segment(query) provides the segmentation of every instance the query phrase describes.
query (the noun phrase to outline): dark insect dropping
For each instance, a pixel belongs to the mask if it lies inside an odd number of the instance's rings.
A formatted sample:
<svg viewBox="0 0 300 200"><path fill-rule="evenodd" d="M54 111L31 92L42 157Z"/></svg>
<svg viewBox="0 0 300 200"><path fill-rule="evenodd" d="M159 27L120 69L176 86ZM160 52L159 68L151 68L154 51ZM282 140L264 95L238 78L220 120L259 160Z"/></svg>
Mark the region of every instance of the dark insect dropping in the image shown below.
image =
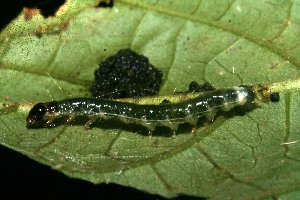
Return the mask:
<svg viewBox="0 0 300 200"><path fill-rule="evenodd" d="M119 51L114 55L109 57L101 63L99 68L94 73L95 77L93 85L91 89L92 96L97 98L112 99L119 98L136 97L156 95L160 89L160 85L162 81L162 72L157 69L152 65L149 62L148 58L133 51L129 49L124 49Z"/></svg>
<svg viewBox="0 0 300 200"><path fill-rule="evenodd" d="M273 102L278 102L280 100L280 96L279 92L274 92L270 94L270 101Z"/></svg>
<svg viewBox="0 0 300 200"><path fill-rule="evenodd" d="M192 81L189 86L189 92L195 92L208 91L212 91L216 89L217 88L215 88L209 83L205 83L202 85L198 84L196 81Z"/></svg>

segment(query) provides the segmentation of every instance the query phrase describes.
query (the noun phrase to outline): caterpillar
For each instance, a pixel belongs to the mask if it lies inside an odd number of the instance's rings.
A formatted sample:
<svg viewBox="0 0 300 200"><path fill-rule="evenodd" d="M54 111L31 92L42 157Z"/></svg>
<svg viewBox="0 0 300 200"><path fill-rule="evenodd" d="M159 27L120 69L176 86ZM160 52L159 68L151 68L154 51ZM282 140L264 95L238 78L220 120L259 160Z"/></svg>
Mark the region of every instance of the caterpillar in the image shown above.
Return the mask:
<svg viewBox="0 0 300 200"><path fill-rule="evenodd" d="M143 105L104 99L90 98L72 98L59 101L54 101L43 103L37 103L30 111L27 117L27 128L42 121L46 121L46 126L51 127L55 126L54 120L60 117L67 116L67 123L72 121L78 116L87 116L89 119L85 125L88 129L97 119L116 119L126 123L134 123L146 127L149 131L150 136L157 126L164 126L170 128L173 132L174 137L178 128L179 124L186 123L196 126L199 117L203 117L205 116L210 119L215 116L216 112L220 110L227 111L236 106L241 106L250 103L256 103L269 101L271 96L271 101L279 101L279 94L275 93L269 94L268 88L262 85L255 85L251 86L243 85L237 87L221 89L206 92L199 95L194 98L175 103L164 103L157 105Z"/></svg>

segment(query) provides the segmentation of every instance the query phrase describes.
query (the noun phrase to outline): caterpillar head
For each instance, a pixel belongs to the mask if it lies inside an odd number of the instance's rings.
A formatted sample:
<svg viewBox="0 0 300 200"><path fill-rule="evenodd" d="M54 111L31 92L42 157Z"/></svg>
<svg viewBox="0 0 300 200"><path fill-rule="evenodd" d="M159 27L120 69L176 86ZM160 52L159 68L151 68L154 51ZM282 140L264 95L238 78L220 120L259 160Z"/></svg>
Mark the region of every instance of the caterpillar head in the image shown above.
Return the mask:
<svg viewBox="0 0 300 200"><path fill-rule="evenodd" d="M30 111L26 119L27 125L28 126L30 126L42 121L43 120L51 120L51 116L53 118L57 110L57 103L55 102L49 102L47 103L39 103L35 105L34 106Z"/></svg>

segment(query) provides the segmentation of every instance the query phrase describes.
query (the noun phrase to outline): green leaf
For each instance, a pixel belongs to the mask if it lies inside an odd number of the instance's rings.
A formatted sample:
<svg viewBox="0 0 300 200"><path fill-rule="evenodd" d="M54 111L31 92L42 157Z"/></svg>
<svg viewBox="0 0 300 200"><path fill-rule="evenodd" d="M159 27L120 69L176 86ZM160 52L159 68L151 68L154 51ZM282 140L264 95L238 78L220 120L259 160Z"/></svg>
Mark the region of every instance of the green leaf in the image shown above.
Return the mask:
<svg viewBox="0 0 300 200"><path fill-rule="evenodd" d="M98 1L88 1L70 0L56 16L45 19L39 14L29 15L26 9L3 30L0 36L0 85L0 98L10 106L0 105L0 143L68 175L95 183L112 182L168 197L172 197L181 193L189 195L210 197L212 199L250 199L267 198L271 196L290 197L300 192L300 160L299 135L300 125L299 104L300 100L299 83L300 50L299 46L300 14L300 0L262 1L258 0L248 1L239 0L219 1L153 1L147 0L141 1L121 0L115 1L113 8L97 8ZM144 128L138 125L108 124L88 130L81 126L62 126L51 129L26 129L25 119L32 103L63 99L68 97L89 96L89 89L93 80L93 73L100 62L120 49L129 48L148 57L151 63L164 72L164 81L160 95L170 95L177 91L185 91L192 80L200 83L209 82L216 87L227 87L245 84L267 83L281 94L279 103L269 103L242 116L218 116L213 123L209 123L204 119L200 120L195 133L191 133L191 126L181 125L176 139L172 139L170 131L166 128L157 128L152 138L148 137Z"/></svg>

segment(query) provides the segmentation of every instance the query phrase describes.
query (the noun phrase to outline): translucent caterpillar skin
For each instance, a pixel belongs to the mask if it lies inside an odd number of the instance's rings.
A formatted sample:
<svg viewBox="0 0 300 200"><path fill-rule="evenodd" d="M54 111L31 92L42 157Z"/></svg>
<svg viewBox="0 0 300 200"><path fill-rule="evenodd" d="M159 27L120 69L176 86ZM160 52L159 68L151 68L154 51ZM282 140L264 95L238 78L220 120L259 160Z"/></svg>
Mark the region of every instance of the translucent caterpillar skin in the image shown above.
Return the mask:
<svg viewBox="0 0 300 200"><path fill-rule="evenodd" d="M182 102L156 105L142 105L136 104L103 99L89 98L75 98L36 104L31 110L27 118L27 126L30 126L42 120L46 120L48 126L54 126L53 122L57 117L68 116L68 122L73 120L77 116L88 116L90 119L85 126L89 127L97 118L108 119L117 119L125 123L135 123L147 127L150 132L154 130L156 126L164 126L168 127L175 132L180 124L187 122L195 126L199 117L205 116L211 118L215 115L217 111L222 110L226 111L236 106L254 102L256 94L251 86L241 86L232 88L222 89L207 92L196 97Z"/></svg>

